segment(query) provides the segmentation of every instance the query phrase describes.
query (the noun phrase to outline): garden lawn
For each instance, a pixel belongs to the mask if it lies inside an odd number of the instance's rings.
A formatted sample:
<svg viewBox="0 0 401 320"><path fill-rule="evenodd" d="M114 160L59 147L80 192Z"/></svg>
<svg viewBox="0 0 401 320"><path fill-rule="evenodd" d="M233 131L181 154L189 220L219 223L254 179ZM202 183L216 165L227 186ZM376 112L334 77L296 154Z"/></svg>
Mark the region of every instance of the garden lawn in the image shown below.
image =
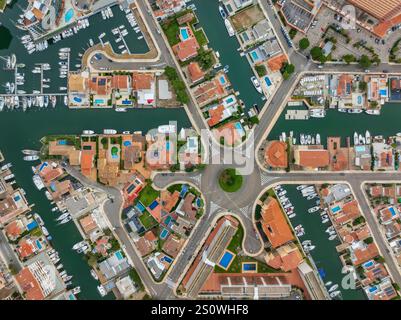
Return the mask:
<svg viewBox="0 0 401 320"><path fill-rule="evenodd" d="M153 189L151 185L152 184L147 184L144 189L140 192L139 199L140 202L146 207L148 207L158 196L159 198L160 192L158 191Z"/></svg>

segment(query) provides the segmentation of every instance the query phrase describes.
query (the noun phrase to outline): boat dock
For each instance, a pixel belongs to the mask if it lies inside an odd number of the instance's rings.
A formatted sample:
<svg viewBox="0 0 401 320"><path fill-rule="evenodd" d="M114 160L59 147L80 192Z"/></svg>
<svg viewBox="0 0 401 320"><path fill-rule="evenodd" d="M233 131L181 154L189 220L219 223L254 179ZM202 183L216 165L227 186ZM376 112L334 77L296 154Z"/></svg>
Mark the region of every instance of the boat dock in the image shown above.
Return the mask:
<svg viewBox="0 0 401 320"><path fill-rule="evenodd" d="M287 110L285 116L285 120L308 120L309 118L309 111L307 110Z"/></svg>

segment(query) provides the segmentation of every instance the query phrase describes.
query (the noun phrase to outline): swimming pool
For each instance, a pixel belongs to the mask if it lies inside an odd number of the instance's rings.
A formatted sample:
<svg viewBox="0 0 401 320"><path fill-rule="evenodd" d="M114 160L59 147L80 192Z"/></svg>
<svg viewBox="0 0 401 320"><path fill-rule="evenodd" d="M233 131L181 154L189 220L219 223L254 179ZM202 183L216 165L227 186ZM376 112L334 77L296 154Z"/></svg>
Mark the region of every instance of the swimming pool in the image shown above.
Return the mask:
<svg viewBox="0 0 401 320"><path fill-rule="evenodd" d="M360 152L364 152L365 150L365 146L355 146L355 151Z"/></svg>
<svg viewBox="0 0 401 320"><path fill-rule="evenodd" d="M115 256L116 256L118 260L122 260L123 259L123 255L122 255L121 251L117 251L116 253L115 251Z"/></svg>
<svg viewBox="0 0 401 320"><path fill-rule="evenodd" d="M43 249L42 248L42 246L39 240L36 240L36 245L39 250Z"/></svg>
<svg viewBox="0 0 401 320"><path fill-rule="evenodd" d="M145 207L141 204L143 203L138 202L136 205L136 207L139 211L144 212L145 211Z"/></svg>
<svg viewBox="0 0 401 320"><path fill-rule="evenodd" d="M169 232L168 230L164 228L161 232L160 234L160 238L162 239L166 239L169 233Z"/></svg>
<svg viewBox="0 0 401 320"><path fill-rule="evenodd" d="M357 98L357 102L358 104L362 104L362 96L358 96Z"/></svg>
<svg viewBox="0 0 401 320"><path fill-rule="evenodd" d="M172 218L173 217L169 216L165 219L164 223L167 225L169 224Z"/></svg>
<svg viewBox="0 0 401 320"><path fill-rule="evenodd" d="M124 141L123 145L126 147L131 146L131 142L129 141Z"/></svg>
<svg viewBox="0 0 401 320"><path fill-rule="evenodd" d="M364 269L365 268L369 268L373 266L374 264L375 263L371 260L363 264Z"/></svg>
<svg viewBox="0 0 401 320"><path fill-rule="evenodd" d="M153 210L159 205L158 201L156 200L154 200L149 206L150 209Z"/></svg>
<svg viewBox="0 0 401 320"><path fill-rule="evenodd" d="M221 85L225 85L226 84L226 80L224 76L222 76L219 78Z"/></svg>
<svg viewBox="0 0 401 320"><path fill-rule="evenodd" d="M226 250L220 260L218 264L222 267L222 268L227 269L231 263L234 257L234 254Z"/></svg>
<svg viewBox="0 0 401 320"><path fill-rule="evenodd" d="M257 268L257 263L253 262L249 262L251 263L243 263L242 266L242 271L245 272L256 272Z"/></svg>
<svg viewBox="0 0 401 320"><path fill-rule="evenodd" d="M255 61L259 59L259 57L257 53L258 52L252 51L251 54L252 59Z"/></svg>
<svg viewBox="0 0 401 320"><path fill-rule="evenodd" d="M339 206L337 206L332 208L331 207L331 211L334 213L335 213L341 210Z"/></svg>
<svg viewBox="0 0 401 320"><path fill-rule="evenodd" d="M38 226L37 222L35 220L33 221L27 225L27 230L30 231L34 229Z"/></svg>
<svg viewBox="0 0 401 320"><path fill-rule="evenodd" d="M160 260L165 261L168 263L170 263L174 260L170 258L171 257L165 256Z"/></svg>
<svg viewBox="0 0 401 320"><path fill-rule="evenodd" d="M67 140L59 140L57 144L60 145L67 145Z"/></svg>
<svg viewBox="0 0 401 320"><path fill-rule="evenodd" d="M270 78L266 76L264 79L267 86L270 87L272 84Z"/></svg>
<svg viewBox="0 0 401 320"><path fill-rule="evenodd" d="M103 104L104 104L104 99L95 99L94 102L96 105Z"/></svg>
<svg viewBox="0 0 401 320"><path fill-rule="evenodd" d="M235 128L237 129L238 133L241 137L245 135L245 133L244 129L243 129L241 124L238 122L235 123Z"/></svg>
<svg viewBox="0 0 401 320"><path fill-rule="evenodd" d="M78 97L75 96L73 99L75 102L80 103L82 102L82 99Z"/></svg>
<svg viewBox="0 0 401 320"><path fill-rule="evenodd" d="M47 164L49 163L45 162L40 166L39 171L40 172L46 167L49 165Z"/></svg>
<svg viewBox="0 0 401 320"><path fill-rule="evenodd" d="M166 150L169 151L170 151L170 143L168 140L166 143Z"/></svg>
<svg viewBox="0 0 401 320"><path fill-rule="evenodd" d="M180 36L182 41L188 40L189 37L188 28L184 27L186 28L180 28Z"/></svg>
<svg viewBox="0 0 401 320"><path fill-rule="evenodd" d="M396 213L394 207L389 207L388 209L393 217L394 215L395 217Z"/></svg>
<svg viewBox="0 0 401 320"><path fill-rule="evenodd" d="M74 10L72 8L68 10L65 15L65 22L67 23L73 18L74 14Z"/></svg>

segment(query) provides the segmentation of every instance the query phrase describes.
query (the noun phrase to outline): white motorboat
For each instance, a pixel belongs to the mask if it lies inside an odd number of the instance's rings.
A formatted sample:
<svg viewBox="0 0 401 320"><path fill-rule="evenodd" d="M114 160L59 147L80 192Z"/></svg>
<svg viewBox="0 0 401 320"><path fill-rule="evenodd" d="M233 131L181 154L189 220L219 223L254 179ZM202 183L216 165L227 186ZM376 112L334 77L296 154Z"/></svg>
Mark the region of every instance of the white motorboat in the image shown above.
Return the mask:
<svg viewBox="0 0 401 320"><path fill-rule="evenodd" d="M34 218L38 223L41 227L42 225L43 227L44 223L42 219L39 215L40 214L34 213L33 218L34 216Z"/></svg>
<svg viewBox="0 0 401 320"><path fill-rule="evenodd" d="M293 213L287 216L291 219L295 217L296 215L297 214Z"/></svg>
<svg viewBox="0 0 401 320"><path fill-rule="evenodd" d="M316 134L316 144L319 145L320 145L321 141L320 134Z"/></svg>
<svg viewBox="0 0 401 320"><path fill-rule="evenodd" d="M22 150L22 153L26 155L38 155L39 153L39 151L27 149L23 149L25 150Z"/></svg>
<svg viewBox="0 0 401 320"><path fill-rule="evenodd" d="M337 238L337 236L338 235L334 234L330 236L329 239L331 241Z"/></svg>
<svg viewBox="0 0 401 320"><path fill-rule="evenodd" d="M81 288L78 286L74 288L73 287L72 292L74 294L79 294L81 292Z"/></svg>
<svg viewBox="0 0 401 320"><path fill-rule="evenodd" d="M49 233L45 226L41 226L41 229L45 237L46 235L46 237L49 236Z"/></svg>
<svg viewBox="0 0 401 320"><path fill-rule="evenodd" d="M263 92L259 81L255 76L252 76L251 79L251 81L256 90L260 93L262 93Z"/></svg>
<svg viewBox="0 0 401 320"><path fill-rule="evenodd" d="M323 109L311 109L309 113L310 117L317 118L324 118L326 115L326 111Z"/></svg>
<svg viewBox="0 0 401 320"><path fill-rule="evenodd" d="M371 142L371 136L369 131L367 130L366 129L365 136L366 144L370 144Z"/></svg>
<svg viewBox="0 0 401 320"><path fill-rule="evenodd" d="M370 115L380 115L380 110L376 109L371 109L369 110L365 110L366 113Z"/></svg>
<svg viewBox="0 0 401 320"><path fill-rule="evenodd" d="M98 280L99 279L97 274L95 270L93 269L91 269L90 273L92 277L96 280Z"/></svg>
<svg viewBox="0 0 401 320"><path fill-rule="evenodd" d="M348 109L347 112L351 114L358 114L363 112L363 110L361 109Z"/></svg>
<svg viewBox="0 0 401 320"><path fill-rule="evenodd" d="M127 112L127 109L126 108L118 107L114 110L117 112Z"/></svg>
<svg viewBox="0 0 401 320"><path fill-rule="evenodd" d="M323 225L324 224L330 221L329 220L328 218L324 219L322 221Z"/></svg>
<svg viewBox="0 0 401 320"><path fill-rule="evenodd" d="M33 181L35 185L38 190L42 190L45 186L42 180L39 175L36 175L36 173L33 177Z"/></svg>
<svg viewBox="0 0 401 320"><path fill-rule="evenodd" d="M225 20L224 18L224 22L229 35L231 37L235 35L235 31L232 25L231 26L231 22L226 18Z"/></svg>
<svg viewBox="0 0 401 320"><path fill-rule="evenodd" d="M308 209L308 213L312 213L318 211L319 209L319 207L317 206L313 207Z"/></svg>
<svg viewBox="0 0 401 320"><path fill-rule="evenodd" d="M306 240L302 242L302 246L306 246L311 245L311 240Z"/></svg>
<svg viewBox="0 0 401 320"><path fill-rule="evenodd" d="M311 200L315 198L317 195L316 193L313 193L307 196L307 200Z"/></svg>
<svg viewBox="0 0 401 320"><path fill-rule="evenodd" d="M86 243L85 241L80 241L82 242L79 242L75 244L74 245L72 248L73 250L77 250L87 244Z"/></svg>
<svg viewBox="0 0 401 320"><path fill-rule="evenodd" d="M225 19L227 18L227 14L222 5L219 5L219 11L222 18Z"/></svg>
<svg viewBox="0 0 401 320"><path fill-rule="evenodd" d="M94 133L94 131L90 130L83 130L83 134L86 135L93 135Z"/></svg>
<svg viewBox="0 0 401 320"><path fill-rule="evenodd" d="M29 156L24 156L23 159L25 161L35 161L39 160L39 156L37 155L27 155Z"/></svg>
<svg viewBox="0 0 401 320"><path fill-rule="evenodd" d="M356 132L354 132L354 144L355 146L359 144L359 140L358 133Z"/></svg>
<svg viewBox="0 0 401 320"><path fill-rule="evenodd" d="M328 281L330 282L325 283L326 288L327 287L332 285L332 281Z"/></svg>
<svg viewBox="0 0 401 320"><path fill-rule="evenodd" d="M100 286L97 286L97 289L99 293L103 298L107 293L103 286L102 285L98 285Z"/></svg>
<svg viewBox="0 0 401 320"><path fill-rule="evenodd" d="M113 135L117 134L117 131L113 129L104 129L103 132L104 134L109 135Z"/></svg>
<svg viewBox="0 0 401 320"><path fill-rule="evenodd" d="M331 286L328 290L329 294L330 293L338 289L339 285L337 284L335 284Z"/></svg>
<svg viewBox="0 0 401 320"><path fill-rule="evenodd" d="M56 221L61 221L68 217L69 216L71 215L67 212L65 213L64 213L57 218Z"/></svg>
<svg viewBox="0 0 401 320"><path fill-rule="evenodd" d="M48 200L53 200L53 199L49 191L45 191L45 195Z"/></svg>
<svg viewBox="0 0 401 320"><path fill-rule="evenodd" d="M334 298L340 295L341 293L341 291L333 291L335 292L331 292L330 295L331 298Z"/></svg>
<svg viewBox="0 0 401 320"><path fill-rule="evenodd" d="M59 222L59 224L65 224L72 220L72 218L70 215L68 216L64 219Z"/></svg>

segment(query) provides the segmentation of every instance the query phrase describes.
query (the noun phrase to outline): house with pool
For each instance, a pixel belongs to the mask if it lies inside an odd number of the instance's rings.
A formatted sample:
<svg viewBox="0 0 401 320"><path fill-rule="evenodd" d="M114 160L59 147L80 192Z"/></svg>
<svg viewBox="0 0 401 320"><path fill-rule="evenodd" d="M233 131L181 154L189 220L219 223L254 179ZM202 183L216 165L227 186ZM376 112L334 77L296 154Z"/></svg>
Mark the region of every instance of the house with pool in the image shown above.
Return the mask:
<svg viewBox="0 0 401 320"><path fill-rule="evenodd" d="M82 72L71 72L68 77L68 106L71 108L86 108L90 107L90 102L89 81L90 75L88 71L84 71Z"/></svg>

